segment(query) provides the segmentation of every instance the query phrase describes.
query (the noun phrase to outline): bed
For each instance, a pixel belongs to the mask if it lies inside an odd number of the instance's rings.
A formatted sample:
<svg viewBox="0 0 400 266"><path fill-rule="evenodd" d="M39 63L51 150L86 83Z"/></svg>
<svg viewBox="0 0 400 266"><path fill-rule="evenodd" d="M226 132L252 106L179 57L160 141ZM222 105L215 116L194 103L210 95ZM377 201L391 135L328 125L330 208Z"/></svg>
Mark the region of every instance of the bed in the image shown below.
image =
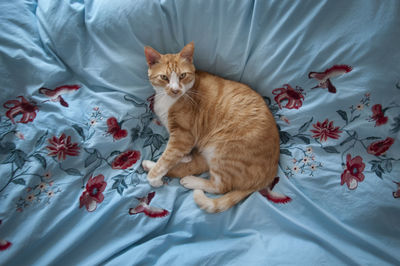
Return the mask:
<svg viewBox="0 0 400 266"><path fill-rule="evenodd" d="M20 0L0 1L0 265L400 265L400 30L400 1L147 1ZM152 112L152 88L147 78L147 69L143 48L148 44L162 53L176 53L191 40L195 43L195 65L199 69L247 84L262 95L272 111L280 131L281 151L279 169L272 193L257 192L224 213L209 214L199 209L193 201L193 192L182 187L177 179L167 178L165 187L151 188L141 165L142 160L157 160L168 142L168 134Z"/></svg>

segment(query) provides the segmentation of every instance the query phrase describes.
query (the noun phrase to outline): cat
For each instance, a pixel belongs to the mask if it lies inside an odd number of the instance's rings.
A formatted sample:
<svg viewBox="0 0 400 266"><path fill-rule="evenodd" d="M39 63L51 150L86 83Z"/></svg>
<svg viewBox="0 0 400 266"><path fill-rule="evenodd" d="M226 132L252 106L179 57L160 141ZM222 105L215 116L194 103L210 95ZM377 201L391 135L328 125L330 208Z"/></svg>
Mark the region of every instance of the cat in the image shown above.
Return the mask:
<svg viewBox="0 0 400 266"><path fill-rule="evenodd" d="M210 213L221 212L228 209L244 199L253 192L265 188L272 183L277 172L279 157L279 135L275 120L262 97L246 85L238 82L232 81L201 71L197 71L193 63L194 43L190 42L179 53L163 55L147 45L144 50L148 68L148 77L155 91L154 111L168 131L170 136L166 149L157 162L145 160L141 164L148 173L147 179L152 187L159 187L163 185L162 177L167 176L181 178L180 182L185 188L193 189L194 200L200 208ZM204 192L215 194L225 194L218 198L208 198ZM209 171L209 179L194 176Z"/></svg>

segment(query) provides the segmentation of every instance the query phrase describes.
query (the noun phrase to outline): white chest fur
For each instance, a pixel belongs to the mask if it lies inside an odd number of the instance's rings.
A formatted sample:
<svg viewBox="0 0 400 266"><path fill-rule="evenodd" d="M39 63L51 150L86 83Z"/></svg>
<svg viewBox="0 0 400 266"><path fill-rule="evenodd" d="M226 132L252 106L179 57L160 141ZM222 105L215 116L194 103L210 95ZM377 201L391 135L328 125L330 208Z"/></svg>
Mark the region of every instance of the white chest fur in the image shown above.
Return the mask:
<svg viewBox="0 0 400 266"><path fill-rule="evenodd" d="M173 98L168 95L164 93L156 93L154 100L155 100L154 105L154 110L161 122L167 129L169 132L168 125L168 112L171 106L176 102L178 98Z"/></svg>

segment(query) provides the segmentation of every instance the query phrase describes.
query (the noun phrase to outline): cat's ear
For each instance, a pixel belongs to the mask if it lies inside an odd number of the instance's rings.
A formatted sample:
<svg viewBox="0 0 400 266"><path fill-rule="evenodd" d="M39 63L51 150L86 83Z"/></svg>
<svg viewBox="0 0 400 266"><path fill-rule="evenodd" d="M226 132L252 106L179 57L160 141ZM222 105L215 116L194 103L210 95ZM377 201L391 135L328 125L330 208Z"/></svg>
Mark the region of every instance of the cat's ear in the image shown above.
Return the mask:
<svg viewBox="0 0 400 266"><path fill-rule="evenodd" d="M194 46L194 42L192 41L183 48L180 53L180 57L181 57L187 60L191 63L193 62Z"/></svg>
<svg viewBox="0 0 400 266"><path fill-rule="evenodd" d="M149 67L153 66L154 64L158 63L161 58L160 52L159 54L155 49L154 49L149 46L146 46L144 50L146 58L147 63Z"/></svg>

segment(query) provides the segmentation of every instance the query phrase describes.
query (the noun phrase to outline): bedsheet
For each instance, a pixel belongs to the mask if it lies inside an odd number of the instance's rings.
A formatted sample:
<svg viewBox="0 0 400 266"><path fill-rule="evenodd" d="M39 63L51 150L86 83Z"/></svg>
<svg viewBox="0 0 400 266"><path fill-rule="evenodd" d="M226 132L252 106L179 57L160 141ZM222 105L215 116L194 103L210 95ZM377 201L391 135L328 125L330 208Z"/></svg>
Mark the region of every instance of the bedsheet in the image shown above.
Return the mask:
<svg viewBox="0 0 400 266"><path fill-rule="evenodd" d="M21 0L0 2L0 265L400 265L400 137L400 1L173 1L146 1ZM274 194L254 193L241 203L221 214L206 214L195 205L191 191L179 186L179 180L166 178L166 186L154 189L148 183L140 162L145 159L156 160L164 149L169 136L152 112L152 89L148 81L143 47L148 44L163 53L175 53L191 41L195 42L195 64L197 68L247 84L262 95L273 113L280 130L281 156Z"/></svg>

